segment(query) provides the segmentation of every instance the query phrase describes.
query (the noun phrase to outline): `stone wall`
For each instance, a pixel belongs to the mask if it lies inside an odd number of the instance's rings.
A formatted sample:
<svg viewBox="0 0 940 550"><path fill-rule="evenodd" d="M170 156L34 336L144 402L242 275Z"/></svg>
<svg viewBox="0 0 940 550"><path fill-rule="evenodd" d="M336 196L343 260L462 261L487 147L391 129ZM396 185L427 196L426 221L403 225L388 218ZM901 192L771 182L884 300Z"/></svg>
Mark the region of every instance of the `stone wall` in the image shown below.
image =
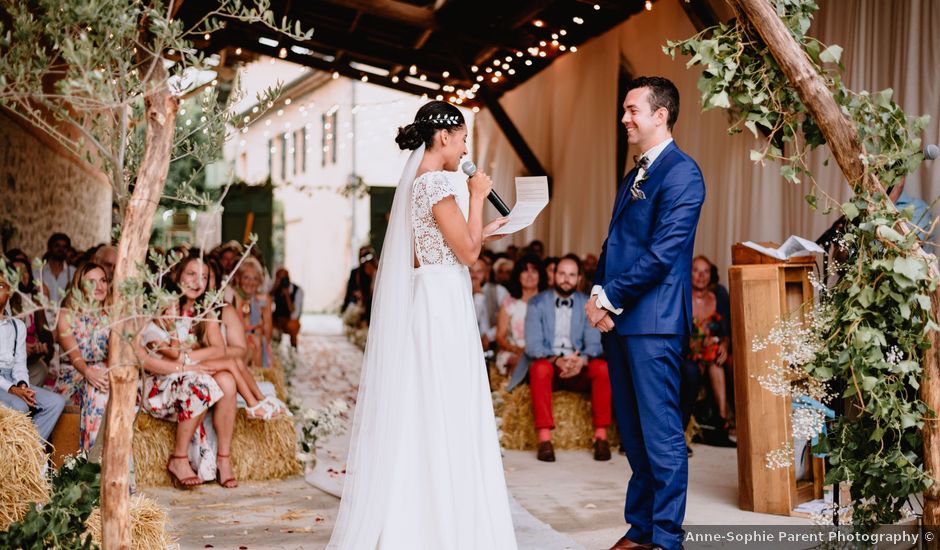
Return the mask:
<svg viewBox="0 0 940 550"><path fill-rule="evenodd" d="M80 250L109 239L111 225L112 191L106 176L36 129L29 126L8 112L0 111L0 217L0 229L11 223L16 232L7 244L7 248L21 248L29 255L41 255L45 250L47 237L54 232L64 232L70 236L74 247Z"/></svg>

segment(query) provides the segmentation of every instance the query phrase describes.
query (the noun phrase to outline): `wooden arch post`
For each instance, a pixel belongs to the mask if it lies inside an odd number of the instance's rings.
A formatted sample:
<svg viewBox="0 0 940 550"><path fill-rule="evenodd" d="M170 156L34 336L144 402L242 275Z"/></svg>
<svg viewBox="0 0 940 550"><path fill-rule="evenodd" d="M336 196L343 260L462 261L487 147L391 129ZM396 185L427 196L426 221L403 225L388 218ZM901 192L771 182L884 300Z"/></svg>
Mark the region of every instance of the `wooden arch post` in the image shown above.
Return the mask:
<svg viewBox="0 0 940 550"><path fill-rule="evenodd" d="M806 53L793 37L768 0L728 0L741 17L745 17L762 37L780 67L817 123L838 165L849 182L860 184L871 193L884 193L884 188L873 174L866 172L859 157L863 152L854 123L844 116L824 80L818 73ZM923 428L924 444L924 467L935 483L924 492L923 525L940 526L940 441L940 424L928 420ZM930 331L931 348L924 354L921 388L922 399L935 413L940 410L940 362L937 355L940 350L940 333ZM928 262L932 276L937 277L935 259L917 246L914 253ZM931 313L935 319L940 318L940 288L931 295Z"/></svg>

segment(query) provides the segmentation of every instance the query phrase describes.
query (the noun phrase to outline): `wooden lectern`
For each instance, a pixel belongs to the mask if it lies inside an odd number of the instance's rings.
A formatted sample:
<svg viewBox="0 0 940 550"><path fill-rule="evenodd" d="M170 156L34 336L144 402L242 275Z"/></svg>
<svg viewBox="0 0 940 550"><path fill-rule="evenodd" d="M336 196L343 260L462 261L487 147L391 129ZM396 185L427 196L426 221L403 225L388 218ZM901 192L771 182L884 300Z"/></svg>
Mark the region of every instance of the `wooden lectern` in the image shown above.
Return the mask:
<svg viewBox="0 0 940 550"><path fill-rule="evenodd" d="M767 372L767 361L776 359L775 348L753 352L754 338L764 338L781 317L792 314L800 315L802 305L812 300L813 290L808 277L815 267L815 257L799 257L783 262L736 244L732 250L733 265L729 270L734 366L735 415L738 439L737 443L739 490L739 507L744 510L788 516L799 503L822 497L824 472L822 459L812 458L812 470L805 479L797 482L794 467L771 469L766 464L766 453L782 448L791 439L791 402L789 398L776 396L761 386L757 377Z"/></svg>

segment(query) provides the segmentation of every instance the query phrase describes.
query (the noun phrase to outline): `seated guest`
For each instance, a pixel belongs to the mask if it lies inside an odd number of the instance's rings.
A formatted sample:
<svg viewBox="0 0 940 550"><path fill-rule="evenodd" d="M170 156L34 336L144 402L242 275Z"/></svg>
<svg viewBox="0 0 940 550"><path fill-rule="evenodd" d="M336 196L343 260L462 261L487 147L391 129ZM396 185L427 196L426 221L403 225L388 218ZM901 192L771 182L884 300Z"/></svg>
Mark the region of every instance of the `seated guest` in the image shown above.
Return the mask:
<svg viewBox="0 0 940 550"><path fill-rule="evenodd" d="M486 261L481 257L471 265L469 270L470 274L471 286L476 318L478 327L481 337L481 343L484 350L488 350L495 337L495 328L490 323L490 318L486 296L483 289L488 277L489 267Z"/></svg>
<svg viewBox="0 0 940 550"><path fill-rule="evenodd" d="M42 440L47 441L64 407L65 402L61 396L29 383L29 375L27 367L27 328L24 322L5 314L8 302L13 292L13 287L4 277L0 269L0 405L30 415Z"/></svg>
<svg viewBox="0 0 940 550"><path fill-rule="evenodd" d="M55 391L64 397L69 404L80 406L80 449L91 449L99 431L109 397L108 350L110 333L109 318L106 311L111 296L110 285L104 269L93 262L86 262L76 270L63 302L57 325L58 340L63 352L56 375Z"/></svg>
<svg viewBox="0 0 940 550"><path fill-rule="evenodd" d="M544 259L545 255L545 247L543 242L539 240L532 240L527 247L529 252L537 257L540 261Z"/></svg>
<svg viewBox="0 0 940 550"><path fill-rule="evenodd" d="M220 343L216 339L216 345L224 347L224 356L234 361L232 365L224 365L224 368L236 367L236 386L246 403L248 417L256 419L271 419L283 415L292 416L287 406L274 395L265 395L247 366L248 350L245 329L241 316L233 305L223 302L216 315L220 322L210 323L219 326ZM218 290L218 282L221 278L221 268L216 261L209 259L204 262L209 268L208 291ZM208 327L206 339L211 343L216 338L214 327Z"/></svg>
<svg viewBox="0 0 940 550"><path fill-rule="evenodd" d="M260 263L254 257L246 257L237 271L235 279L235 308L242 315L248 346L248 361L250 366L265 367L269 366L269 356L273 327L271 302L268 295L260 290L264 280L264 272Z"/></svg>
<svg viewBox="0 0 940 550"><path fill-rule="evenodd" d="M166 467L175 485L189 488L202 484L203 480L217 479L223 488L235 488L238 484L233 473L230 457L236 410L236 398L240 386L247 388L232 359L226 358L219 325L206 317L197 318L197 311L206 306L203 302L209 279L209 267L197 257L188 257L178 263L172 280L181 292L180 302L168 309L165 317L150 322L139 334L137 340L137 354L149 376L144 377L141 404L144 411L157 418L178 422L174 447ZM216 447L202 426L202 419L211 407L213 411L212 422L216 432ZM191 462L189 448L192 443L196 448ZM246 389L244 394L248 400L252 393Z"/></svg>
<svg viewBox="0 0 940 550"><path fill-rule="evenodd" d="M113 280L113 274L117 260L117 247L109 245L101 245L96 251L92 261L101 266L105 271L109 280Z"/></svg>
<svg viewBox="0 0 940 550"><path fill-rule="evenodd" d="M555 288L540 293L529 301L526 313L525 334L525 354L513 373L509 386L510 391L529 375L536 427L539 438L537 458L542 461L554 462L555 456L550 434L554 426L551 401L553 390L583 391L590 391L595 432L594 460L610 460L610 451L606 430L611 422L611 390L606 361L600 358L602 354L600 332L587 323L585 306L588 295L575 291L582 275L580 259L576 255L570 254L561 258L556 266Z"/></svg>
<svg viewBox="0 0 940 550"><path fill-rule="evenodd" d="M559 258L555 257L549 257L544 260L543 264L546 275L546 288L554 288L554 281L555 271Z"/></svg>
<svg viewBox="0 0 940 550"><path fill-rule="evenodd" d="M276 273L274 284L271 291L272 298L275 306L272 315L273 325L281 334L285 333L289 335L291 346L296 349L300 330L300 316L302 312L304 293L302 289L291 281L287 269L282 267Z"/></svg>
<svg viewBox="0 0 940 550"><path fill-rule="evenodd" d="M525 323L527 303L535 294L546 289L546 276L536 255L528 255L523 257L515 264L508 290L509 296L503 302L499 312L496 330L496 340L498 347L496 358L496 369L503 375L515 368L525 351Z"/></svg>
<svg viewBox="0 0 940 550"><path fill-rule="evenodd" d="M589 253L584 256L583 262L584 276L579 290L583 292L589 292L591 287L591 283L594 279L595 274L599 260L597 256Z"/></svg>
<svg viewBox="0 0 940 550"><path fill-rule="evenodd" d="M491 280L495 283L504 286L508 286L514 266L514 260L504 257L496 260L493 265L492 276Z"/></svg>
<svg viewBox="0 0 940 550"><path fill-rule="evenodd" d="M58 304L62 300L65 291L73 277L76 268L68 263L69 254L74 251L71 246L71 239L63 233L55 233L47 240L47 250L43 258L45 263L39 271L34 274L36 279L40 281L44 291L52 303ZM54 318L54 314L50 319Z"/></svg>
<svg viewBox="0 0 940 550"><path fill-rule="evenodd" d="M706 257L698 256L692 261L692 299L693 331L690 337L683 368L682 390L680 399L684 424L688 424L699 395L702 378L707 377L709 384L711 401L696 414L696 419L707 433L703 437L706 443L724 446L734 446L728 438L728 433L731 427L726 388L725 365L729 357L730 327L727 317L719 312L719 300L712 284L712 264Z"/></svg>
<svg viewBox="0 0 940 550"><path fill-rule="evenodd" d="M48 374L49 364L54 354L54 336L48 328L45 313L40 307L39 295L41 291L34 282L33 273L30 267L28 258L21 250L13 249L7 251L8 264L16 269L20 276L17 291L10 299L9 303L12 314L22 320L26 325L27 364L30 384L41 387L45 385Z"/></svg>

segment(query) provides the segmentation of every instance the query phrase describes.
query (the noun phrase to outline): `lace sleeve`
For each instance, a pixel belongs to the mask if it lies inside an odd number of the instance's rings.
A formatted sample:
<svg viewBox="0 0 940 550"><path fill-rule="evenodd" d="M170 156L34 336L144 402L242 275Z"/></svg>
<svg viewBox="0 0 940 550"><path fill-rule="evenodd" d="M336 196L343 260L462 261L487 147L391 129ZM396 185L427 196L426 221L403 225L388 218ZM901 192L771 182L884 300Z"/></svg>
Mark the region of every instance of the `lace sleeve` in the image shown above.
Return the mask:
<svg viewBox="0 0 940 550"><path fill-rule="evenodd" d="M420 178L415 190L417 197L422 201L426 201L427 208L430 208L448 196L455 196L456 193L447 177L442 173L438 172L428 173L425 177Z"/></svg>

